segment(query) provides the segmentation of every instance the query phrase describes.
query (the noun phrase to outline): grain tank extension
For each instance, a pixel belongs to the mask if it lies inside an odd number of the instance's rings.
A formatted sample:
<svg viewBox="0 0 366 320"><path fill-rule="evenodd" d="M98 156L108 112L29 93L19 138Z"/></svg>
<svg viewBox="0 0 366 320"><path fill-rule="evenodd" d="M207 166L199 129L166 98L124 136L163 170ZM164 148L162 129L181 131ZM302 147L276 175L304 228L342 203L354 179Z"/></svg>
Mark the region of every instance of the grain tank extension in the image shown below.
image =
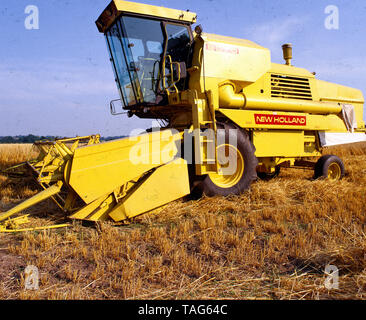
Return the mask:
<svg viewBox="0 0 366 320"><path fill-rule="evenodd" d="M275 177L282 167L305 167L314 169L314 178L322 177L337 180L342 178L345 170L342 160L335 156L322 156L322 149L326 146L366 141L365 124L363 120L364 98L360 90L319 80L309 71L292 65L292 47L289 43L283 46L285 64L272 63L269 50L251 41L204 33L201 26L192 27L197 21L196 13L118 0L113 0L96 21L97 28L105 37L123 110L131 117L160 120L164 125L160 131L151 131L137 137L101 143L98 135L35 143L41 152L38 159L24 164L42 187L42 192L0 216L4 224L15 214L50 197L73 219L96 221L110 219L116 222L125 221L192 193L206 196L237 194L244 192L257 177L266 179ZM110 108L113 114L120 113L113 101Z"/></svg>

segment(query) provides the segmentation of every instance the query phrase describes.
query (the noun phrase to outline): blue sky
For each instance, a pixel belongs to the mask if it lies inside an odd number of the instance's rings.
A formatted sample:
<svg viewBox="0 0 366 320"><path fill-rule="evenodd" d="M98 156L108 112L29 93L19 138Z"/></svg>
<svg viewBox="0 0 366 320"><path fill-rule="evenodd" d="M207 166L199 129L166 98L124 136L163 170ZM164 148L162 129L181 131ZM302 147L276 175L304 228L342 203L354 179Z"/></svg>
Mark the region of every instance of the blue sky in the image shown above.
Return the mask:
<svg viewBox="0 0 366 320"><path fill-rule="evenodd" d="M109 101L118 97L113 75L103 35L99 33L94 22L102 11L108 4L109 0L2 0L0 6L0 19L2 27L0 34L1 47L0 58L0 135L16 135L25 134L71 136L99 133L105 136L128 134L132 128L146 127L150 124L135 118L128 119L124 116L113 117L109 112ZM142 0L143 3L193 11L198 14L198 20L206 32L219 34L252 40L270 49L273 62L282 63L282 55L281 44L289 42L293 44L294 65L316 71L318 78L362 89L366 95L366 66L365 62L366 44L363 37L366 30L366 2L362 0L305 0L301 1L289 0L188 0L184 1L172 0ZM327 16L324 11L328 5L336 5L340 11L339 30L328 30L323 26ZM23 23L28 15L23 12L28 5L36 5L39 9L39 30L26 30Z"/></svg>

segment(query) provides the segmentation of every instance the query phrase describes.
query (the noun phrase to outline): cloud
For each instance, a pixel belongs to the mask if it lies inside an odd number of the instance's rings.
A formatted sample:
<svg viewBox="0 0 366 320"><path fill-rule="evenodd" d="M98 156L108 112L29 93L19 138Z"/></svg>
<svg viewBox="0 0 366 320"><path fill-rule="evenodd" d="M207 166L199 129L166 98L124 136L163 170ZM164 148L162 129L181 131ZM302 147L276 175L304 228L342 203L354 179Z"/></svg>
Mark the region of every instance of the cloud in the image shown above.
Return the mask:
<svg viewBox="0 0 366 320"><path fill-rule="evenodd" d="M297 34L303 30L304 26L308 19L307 15L302 17L292 17L277 19L250 27L245 30L245 33L249 35L252 40L266 47L271 48L275 48L279 47L284 43L289 41L292 35Z"/></svg>
<svg viewBox="0 0 366 320"><path fill-rule="evenodd" d="M0 85L2 89L7 94L0 97L0 103L5 101L32 102L46 102L53 103L55 100L84 102L89 101L97 96L107 96L111 98L118 96L118 92L113 80L113 75L110 66L104 67L83 64L77 61L48 60L36 63L32 63L24 61L19 61L0 65Z"/></svg>
<svg viewBox="0 0 366 320"><path fill-rule="evenodd" d="M315 52L319 54L307 50L306 54L303 52L298 52L295 57L295 63L301 59L301 65L296 64L296 66L303 67L316 72L318 78L333 82L356 87L362 89L365 87L364 75L366 74L366 66L364 63L364 57L356 54L356 53L351 56L340 56L340 51L335 48L332 53L332 56L327 55L326 57L321 54L322 50L322 45L320 40L319 47ZM305 37L308 42L307 34L314 31L310 24L311 16L307 15L284 18L279 18L247 28L245 31L250 37L254 41L270 49L272 54L272 61L282 61L282 50L281 45L285 43L292 42L295 44L297 49L301 48L302 41ZM339 48L343 45L339 43Z"/></svg>
<svg viewBox="0 0 366 320"><path fill-rule="evenodd" d="M151 128L151 121L139 119L135 117L129 119L125 116L113 117L109 111L109 101L119 97L111 66L109 62L98 65L90 63L86 60L63 60L51 59L35 62L11 59L0 62L0 86L3 94L0 95L0 135L13 135L33 133L39 135L79 136L99 133L105 136L127 135L135 128Z"/></svg>
<svg viewBox="0 0 366 320"><path fill-rule="evenodd" d="M113 79L113 74L110 64L100 65L92 65L86 61L47 59L49 60L34 63L29 61L4 61L0 63L0 85L3 93L0 97L0 135L10 135L34 133L41 134L67 135L72 136L76 134L81 135L99 132L103 134L118 135L121 128L121 121L110 115L108 108L109 101L118 98L118 91Z"/></svg>

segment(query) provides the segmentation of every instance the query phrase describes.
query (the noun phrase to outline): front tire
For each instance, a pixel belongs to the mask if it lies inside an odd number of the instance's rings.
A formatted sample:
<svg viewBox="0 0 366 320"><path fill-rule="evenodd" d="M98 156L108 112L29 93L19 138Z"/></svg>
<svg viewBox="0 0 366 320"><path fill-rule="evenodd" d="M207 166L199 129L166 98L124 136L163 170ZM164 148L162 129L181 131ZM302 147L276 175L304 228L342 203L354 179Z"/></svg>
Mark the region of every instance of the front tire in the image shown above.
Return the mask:
<svg viewBox="0 0 366 320"><path fill-rule="evenodd" d="M219 165L219 173L211 173L204 177L197 185L193 192L194 195L199 196L205 195L210 197L218 195L223 196L234 195L238 195L249 189L251 183L257 179L257 174L256 169L258 161L255 155L255 149L246 132L232 125L226 124L218 124L217 136L218 142L222 142L217 147L218 159L223 165ZM223 161L228 159L227 164ZM232 141L236 142L236 145Z"/></svg>

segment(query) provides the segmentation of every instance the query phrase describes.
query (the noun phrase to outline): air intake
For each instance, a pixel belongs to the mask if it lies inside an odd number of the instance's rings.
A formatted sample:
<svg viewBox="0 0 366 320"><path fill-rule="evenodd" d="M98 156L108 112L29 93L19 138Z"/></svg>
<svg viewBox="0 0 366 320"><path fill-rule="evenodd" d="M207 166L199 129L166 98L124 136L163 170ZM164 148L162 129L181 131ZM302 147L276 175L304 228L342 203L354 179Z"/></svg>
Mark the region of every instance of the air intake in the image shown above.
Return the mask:
<svg viewBox="0 0 366 320"><path fill-rule="evenodd" d="M304 100L312 100L312 96L311 91L309 79L305 78L294 77L282 75L278 75L272 74L271 77L271 96L277 98L299 99Z"/></svg>

